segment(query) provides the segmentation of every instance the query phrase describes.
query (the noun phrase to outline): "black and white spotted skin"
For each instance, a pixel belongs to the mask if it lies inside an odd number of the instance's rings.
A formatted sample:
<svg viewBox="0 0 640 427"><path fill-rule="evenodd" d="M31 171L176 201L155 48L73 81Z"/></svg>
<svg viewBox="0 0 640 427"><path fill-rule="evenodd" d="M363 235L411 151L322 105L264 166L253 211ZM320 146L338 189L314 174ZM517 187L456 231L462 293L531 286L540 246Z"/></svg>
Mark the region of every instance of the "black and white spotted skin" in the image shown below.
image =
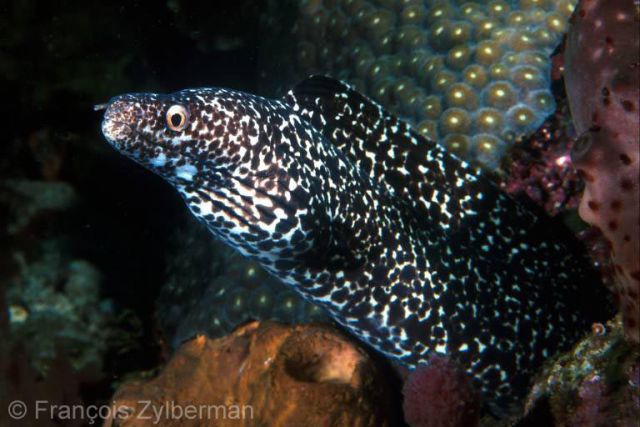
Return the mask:
<svg viewBox="0 0 640 427"><path fill-rule="evenodd" d="M247 256L257 259L266 269L307 298L325 308L334 319L372 347L410 367L426 362L431 351L452 356L467 370L493 410L502 413L523 397L533 372L548 357L574 343L595 321L606 318L606 303L594 308L588 302L602 287L571 235L505 195L478 171L414 132L409 126L345 84L323 77L311 77L277 101L231 90L211 88L186 90L168 95L128 94L110 100L102 126L103 134L116 149L165 178L180 192L193 214L206 224L212 233Z"/></svg>

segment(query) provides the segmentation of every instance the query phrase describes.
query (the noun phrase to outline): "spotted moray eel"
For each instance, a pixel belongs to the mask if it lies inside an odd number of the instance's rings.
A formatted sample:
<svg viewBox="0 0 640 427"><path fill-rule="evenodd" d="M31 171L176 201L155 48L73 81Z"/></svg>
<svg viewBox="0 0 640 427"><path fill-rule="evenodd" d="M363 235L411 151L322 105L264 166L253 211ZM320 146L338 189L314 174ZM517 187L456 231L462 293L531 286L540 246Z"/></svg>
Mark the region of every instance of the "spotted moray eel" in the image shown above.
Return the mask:
<svg viewBox="0 0 640 427"><path fill-rule="evenodd" d="M464 367L494 413L503 413L522 400L533 373L545 359L571 345L587 331L593 321L607 318L606 303L593 304L603 286L573 237L550 220L508 197L477 169L451 155L345 83L314 75L291 90L284 98L274 100L222 88L189 89L171 94L127 94L113 98L107 105L101 130L111 146L163 177L179 191L191 211L214 235L247 256L256 259L265 269L311 301L321 306L340 324L381 353L411 368L426 362L432 352L449 355Z"/></svg>

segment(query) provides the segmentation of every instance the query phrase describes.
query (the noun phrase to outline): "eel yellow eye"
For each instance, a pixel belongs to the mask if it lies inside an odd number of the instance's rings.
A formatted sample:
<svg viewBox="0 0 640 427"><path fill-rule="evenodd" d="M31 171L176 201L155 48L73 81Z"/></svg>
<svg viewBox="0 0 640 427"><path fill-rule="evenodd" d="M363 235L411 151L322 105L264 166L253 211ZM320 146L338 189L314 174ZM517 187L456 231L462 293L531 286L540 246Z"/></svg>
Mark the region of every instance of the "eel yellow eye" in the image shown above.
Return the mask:
<svg viewBox="0 0 640 427"><path fill-rule="evenodd" d="M168 128L174 131L179 131L183 130L186 126L188 121L188 112L184 106L175 104L171 106L167 111L166 116L166 122Z"/></svg>

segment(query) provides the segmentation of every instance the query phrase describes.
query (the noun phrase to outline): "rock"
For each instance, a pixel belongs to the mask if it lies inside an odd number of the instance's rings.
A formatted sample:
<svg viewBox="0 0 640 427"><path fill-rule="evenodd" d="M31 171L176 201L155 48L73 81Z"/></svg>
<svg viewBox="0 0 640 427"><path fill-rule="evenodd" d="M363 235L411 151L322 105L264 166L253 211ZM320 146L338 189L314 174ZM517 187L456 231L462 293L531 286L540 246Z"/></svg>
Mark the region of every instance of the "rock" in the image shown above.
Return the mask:
<svg viewBox="0 0 640 427"><path fill-rule="evenodd" d="M622 427L637 426L637 421L640 417L640 348L626 341L623 336L621 316L605 324L594 324L593 333L587 336L570 351L558 356L548 363L538 376L527 399L527 414L525 421L532 419L532 413L548 412L555 426L618 426ZM530 422L521 425L541 425Z"/></svg>
<svg viewBox="0 0 640 427"><path fill-rule="evenodd" d="M137 381L126 383L117 390L113 398L115 411L105 423L105 427L125 427L155 425L154 421L164 426L237 425L254 426L382 426L390 424L390 403L389 389L368 354L334 328L321 325L304 325L288 326L273 322L252 322L238 329L228 336L214 340L201 336L187 342L179 349L157 377L148 381Z"/></svg>

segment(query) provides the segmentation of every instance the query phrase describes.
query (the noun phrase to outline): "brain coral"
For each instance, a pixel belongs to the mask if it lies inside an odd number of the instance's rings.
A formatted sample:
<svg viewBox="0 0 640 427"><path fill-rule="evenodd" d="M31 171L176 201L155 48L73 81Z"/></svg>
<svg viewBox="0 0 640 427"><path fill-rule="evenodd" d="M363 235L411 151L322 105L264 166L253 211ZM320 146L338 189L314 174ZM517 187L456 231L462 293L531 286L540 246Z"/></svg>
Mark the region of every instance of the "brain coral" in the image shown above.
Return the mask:
<svg viewBox="0 0 640 427"><path fill-rule="evenodd" d="M294 26L296 72L299 77L312 73L326 73L349 81L362 91L415 124L422 133L445 144L448 148L469 159L475 159L490 167L496 167L506 147L518 137L535 130L554 109L554 101L550 91L550 54L558 44L567 27L567 21L575 3L571 0L470 1L442 0L300 0L297 20Z"/></svg>
<svg viewBox="0 0 640 427"><path fill-rule="evenodd" d="M159 295L157 303L157 318L163 334L172 347L176 348L187 340L199 334L217 337L223 336L250 320L270 319L290 323L328 320L319 308L303 300L300 296L271 277L254 262L234 255L219 242L212 240L199 223L190 221L175 234L172 255L168 257L167 279Z"/></svg>
<svg viewBox="0 0 640 427"><path fill-rule="evenodd" d="M580 136L573 150L572 157L575 165L581 172L585 181L585 190L578 213L584 220L600 228L608 240L617 277L616 297L623 313L626 334L635 341L640 341L640 189L640 118L639 114L640 82L640 36L638 32L640 21L640 8L631 0L583 0L578 6L568 35L565 53L566 69L565 78L569 102L576 130Z"/></svg>

